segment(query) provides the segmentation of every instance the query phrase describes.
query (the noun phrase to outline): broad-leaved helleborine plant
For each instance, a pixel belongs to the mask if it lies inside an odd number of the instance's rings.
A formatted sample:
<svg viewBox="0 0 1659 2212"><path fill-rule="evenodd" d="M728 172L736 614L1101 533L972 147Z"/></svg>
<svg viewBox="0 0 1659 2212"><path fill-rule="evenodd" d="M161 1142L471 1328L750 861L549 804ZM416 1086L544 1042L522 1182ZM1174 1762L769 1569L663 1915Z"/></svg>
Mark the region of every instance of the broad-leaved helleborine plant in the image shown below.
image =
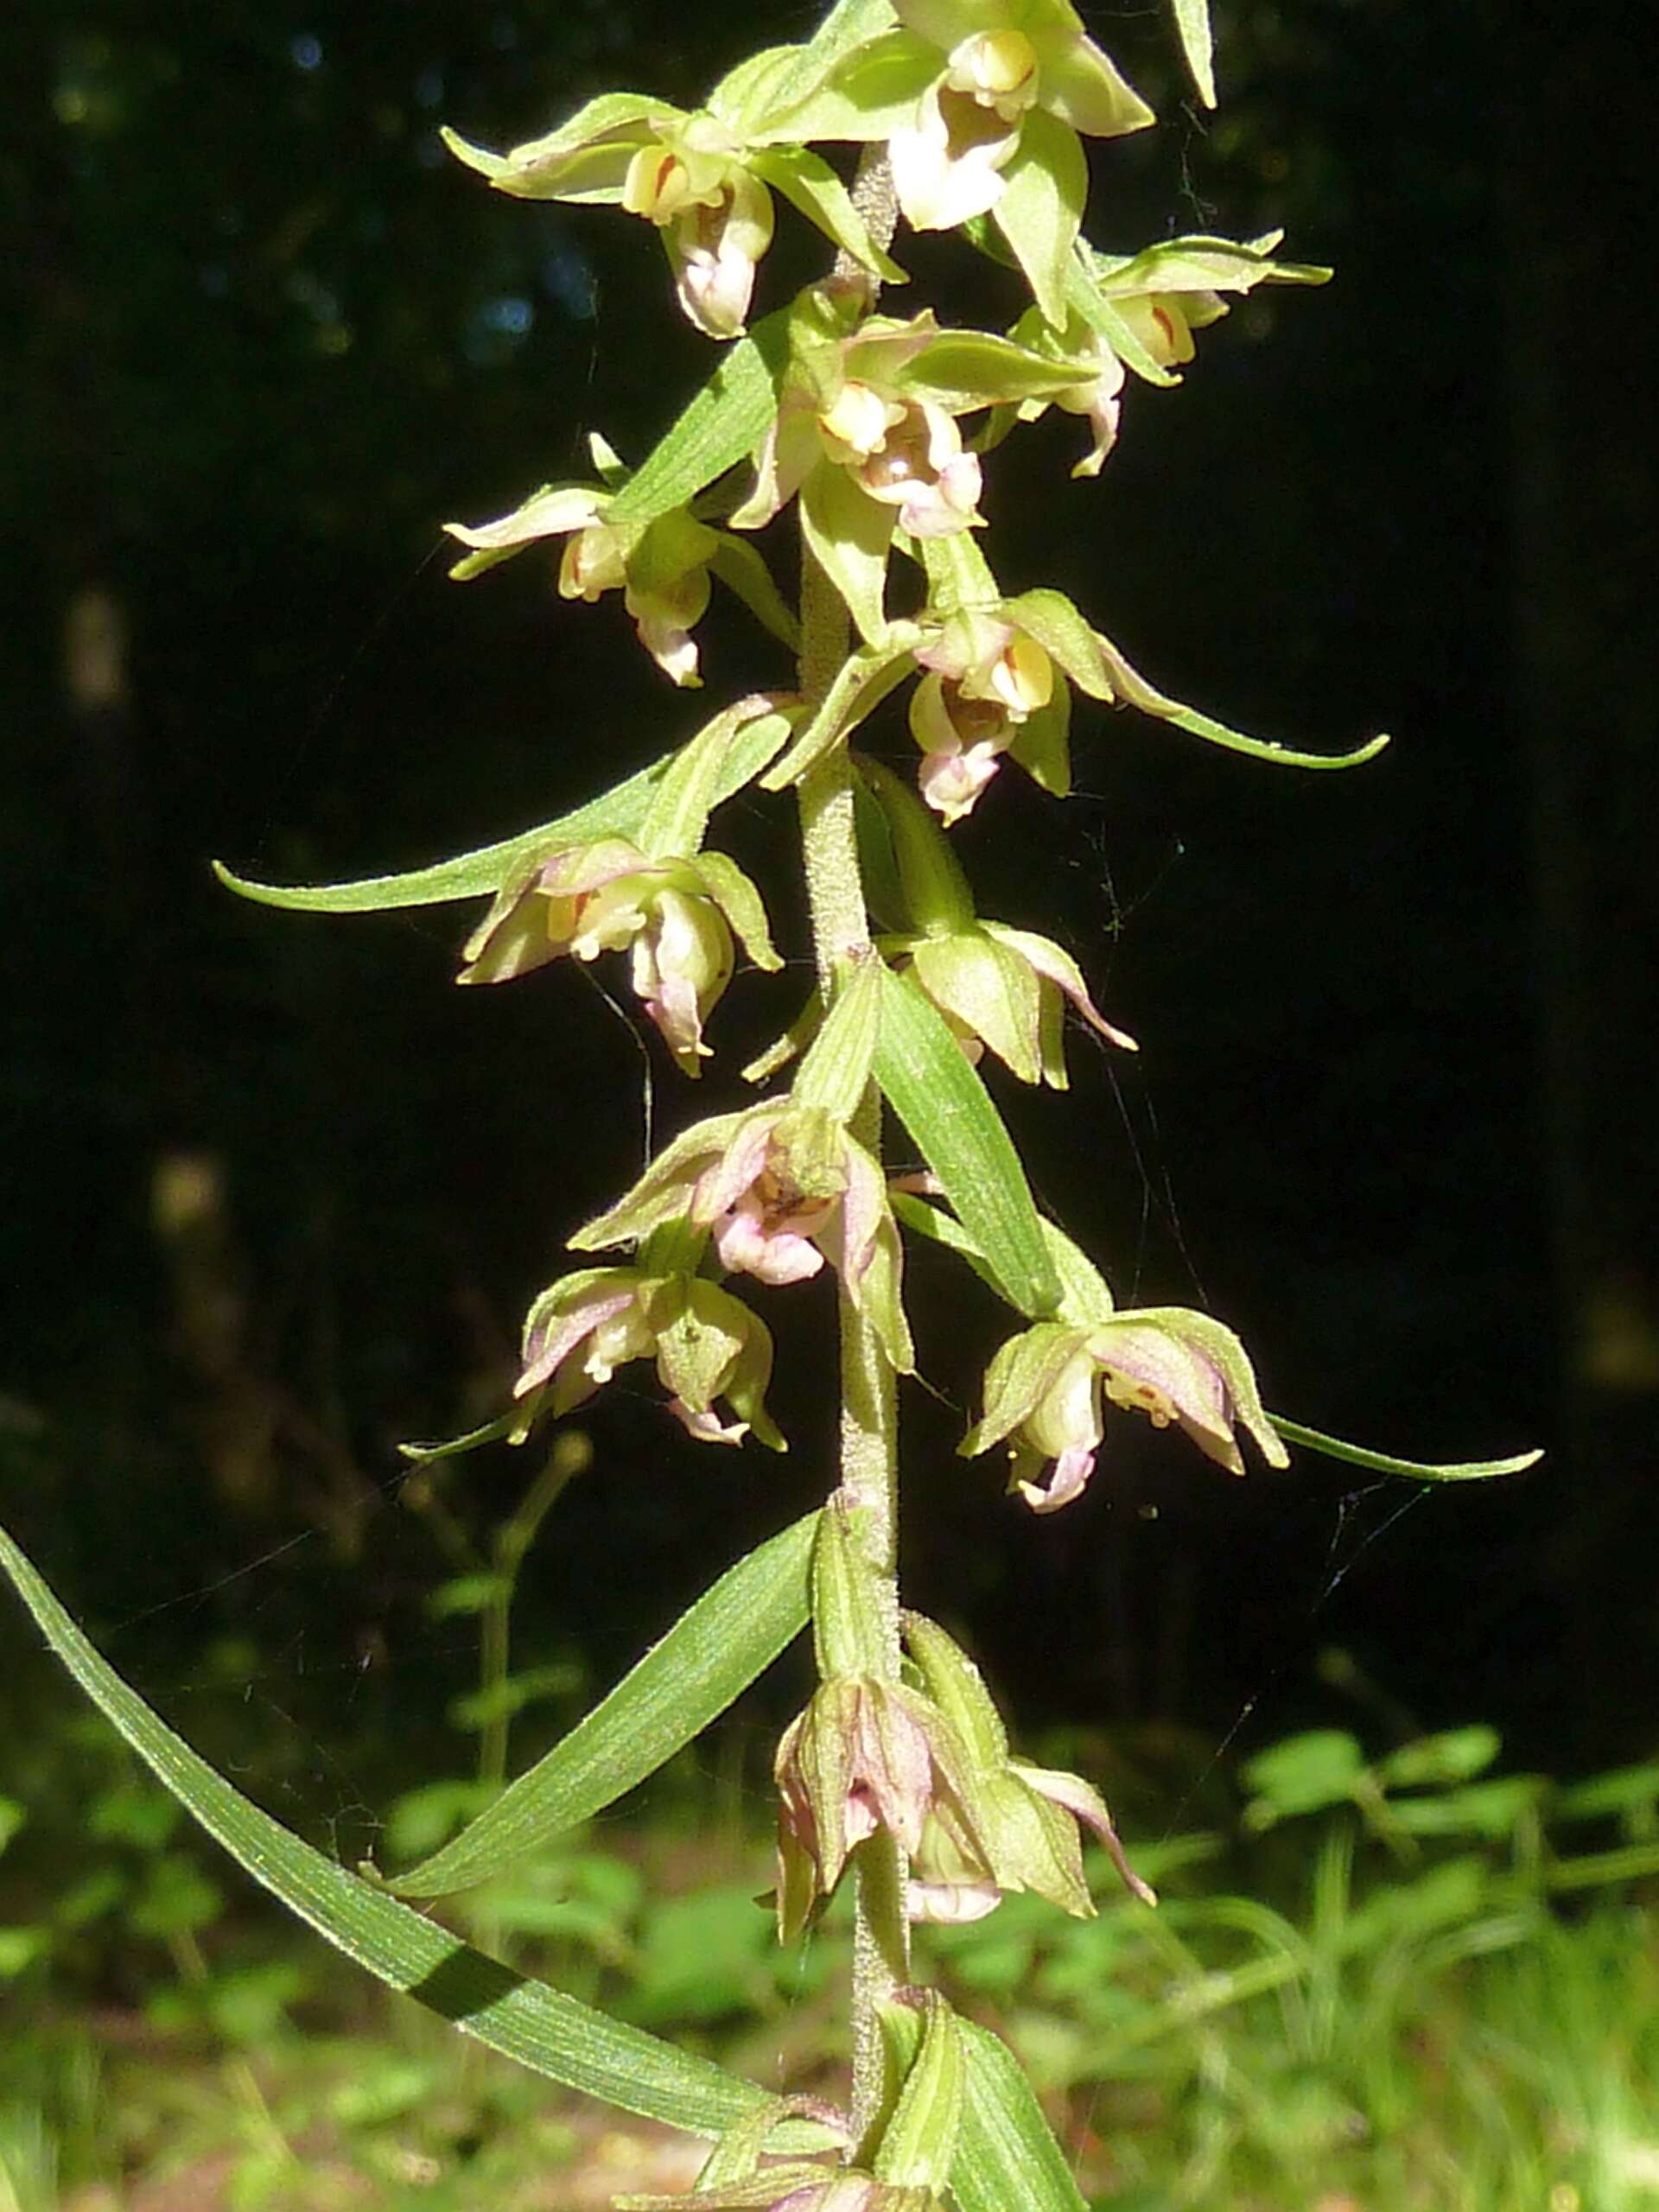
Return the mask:
<svg viewBox="0 0 1659 2212"><path fill-rule="evenodd" d="M298 890L226 880L264 903L326 912L487 899L461 955L463 984L524 983L543 1012L564 994L552 963L626 958L627 983L682 1075L709 1076L735 960L780 970L760 892L717 842L720 810L741 792L794 791L817 981L746 1078L770 1087L690 1122L568 1243L582 1256L530 1306L513 1402L459 1446L524 1435L593 1399L626 1363L652 1362L667 1411L697 1444L786 1448L766 1407L773 1299L836 1301L841 1351L838 1479L819 1510L737 1562L579 1726L430 1859L391 1879L324 1860L207 1768L109 1670L12 1548L5 1563L67 1663L160 1775L257 1877L370 1969L556 2080L716 2140L694 2204L810 2212L1079 2212L1069 2168L1005 2047L915 1980L912 1922L977 1918L1020 1890L1090 1916L1092 1837L1141 1910L1156 1904L1092 1783L1016 1759L979 1670L942 1629L900 1604L895 1541L899 1382L927 1363L904 1306L905 1238L944 1244L1013 1311L963 1452L1003 1450L1014 1515L1071 1506L1130 1418L1175 1430L1229 1478L1287 1466L1290 1442L1418 1478L1479 1477L1524 1461L1426 1468L1359 1451L1268 1412L1240 1338L1206 1313L1116 1306L1104 1275L1036 1205L994 1097L1007 1079L1063 1088L1068 1010L1114 1052L1137 1049L1100 1008L1078 961L1027 923L982 917L949 831L973 810L994 810L1005 758L1057 798L1069 792L1071 740L1126 709L1273 766L1347 768L1379 750L1302 753L1238 733L1156 688L1085 610L1047 584L1005 584L987 555L1008 485L1002 448L1053 407L1089 426L1073 474L1101 480L1114 446L1194 357L1193 336L1258 283L1319 284L1329 272L1275 259L1279 239L1181 237L1124 254L1086 240L1087 154L1154 118L1065 0L840 0L813 37L746 59L695 110L615 92L505 155L448 142L503 194L619 207L658 232L680 311L720 349L709 382L635 468L594 430L590 480L541 486L505 518L448 524L467 579L512 556L554 557L564 601L620 593L645 649L674 687L704 683L696 632L716 582L742 599L772 637L740 690L655 764L546 826L407 876ZM855 1888L852 2076L844 2106L766 2091L475 1955L408 1904L464 1890L620 1796L705 1728L810 1622L819 1679L776 1750L779 1935L793 1942L843 1882ZM893 254L902 220L1003 265L1008 327L976 329L915 298ZM755 314L781 200L834 249L819 281ZM902 691L914 772L899 773L855 747L862 726ZM1173 0L1199 96L1213 105L1206 0ZM903 1124L911 1172L889 1174L884 1107Z"/></svg>

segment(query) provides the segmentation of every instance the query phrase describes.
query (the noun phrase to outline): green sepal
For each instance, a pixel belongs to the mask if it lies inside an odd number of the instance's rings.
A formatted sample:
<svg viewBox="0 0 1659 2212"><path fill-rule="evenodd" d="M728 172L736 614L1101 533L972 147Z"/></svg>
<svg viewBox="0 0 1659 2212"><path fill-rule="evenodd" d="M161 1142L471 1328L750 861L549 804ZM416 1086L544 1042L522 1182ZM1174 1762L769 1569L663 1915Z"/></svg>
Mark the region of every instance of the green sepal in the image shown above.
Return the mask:
<svg viewBox="0 0 1659 2212"><path fill-rule="evenodd" d="M691 1162L701 1155L722 1154L744 1116L734 1113L704 1119L692 1125L658 1153L625 1197L566 1239L569 1248L580 1251L601 1249L643 1240L660 1222L684 1214L690 1193L687 1179Z"/></svg>
<svg viewBox="0 0 1659 2212"><path fill-rule="evenodd" d="M932 1002L972 1037L979 1039L1021 1082L1034 1085L1043 1078L1043 1000L1037 976L1027 962L976 926L951 934L924 938L911 948L913 973Z"/></svg>
<svg viewBox="0 0 1659 2212"><path fill-rule="evenodd" d="M211 865L225 887L250 901L291 911L336 913L397 910L494 894L510 882L522 880L549 854L611 836L637 838L664 779L670 774L682 748L678 747L581 807L525 833L416 870L319 886L272 886L241 878L217 860ZM789 723L781 717L760 717L737 730L716 786L716 804L744 788L766 765L788 732Z"/></svg>
<svg viewBox="0 0 1659 2212"><path fill-rule="evenodd" d="M1008 748L1010 756L1041 790L1059 799L1069 796L1072 786L1069 737L1071 710L1070 689L1065 681L1058 681L1047 705L1033 709L1014 730Z"/></svg>
<svg viewBox="0 0 1659 2212"><path fill-rule="evenodd" d="M1270 1465L1281 1468L1288 1464L1288 1455L1262 1405L1252 1364L1236 1333L1212 1317L1185 1307L1122 1309L1096 1329L1092 1340L1096 1346L1109 1340L1112 1331L1121 1328L1152 1328L1193 1347L1220 1373L1232 1402L1233 1417L1248 1430ZM1101 1352L1101 1358L1109 1360L1109 1353Z"/></svg>
<svg viewBox="0 0 1659 2212"><path fill-rule="evenodd" d="M256 1806L188 1747L104 1661L9 1536L0 1530L0 1560L48 1642L78 1683L166 1787L255 1880L344 1954L391 1987L413 1997L472 2037L557 2082L694 2133L717 2135L769 2100L760 2088L638 2030L620 2025L551 1987L486 1958L416 1910L326 1857ZM808 2152L835 2138L821 2127L795 2121L785 2149Z"/></svg>
<svg viewBox="0 0 1659 2212"><path fill-rule="evenodd" d="M1066 273L1065 298L1067 304L1077 311L1128 368L1147 383L1171 388L1182 381L1179 374L1159 364L1115 306L1103 295L1091 256L1081 245Z"/></svg>
<svg viewBox="0 0 1659 2212"><path fill-rule="evenodd" d="M843 664L812 718L787 752L767 770L761 787L779 791L798 781L874 711L899 684L914 672L913 652L925 635L919 625L906 620L889 624L880 642L856 649Z"/></svg>
<svg viewBox="0 0 1659 2212"><path fill-rule="evenodd" d="M736 863L723 853L704 850L698 856L696 865L715 904L720 907L753 963L767 974L779 971L785 963L772 943L763 903L757 887Z"/></svg>
<svg viewBox="0 0 1659 2212"><path fill-rule="evenodd" d="M1088 192L1088 166L1077 132L1055 117L1038 108L1026 117L1016 155L1003 171L1005 188L993 211L995 222L1016 257L1046 318L1058 328L1065 323L1069 278ZM1087 368L1069 379L1071 385L1090 379Z"/></svg>
<svg viewBox="0 0 1659 2212"><path fill-rule="evenodd" d="M887 1670L887 1637L880 1585L845 1507L832 1503L820 1516L811 1567L812 1626L817 1672L823 1681L846 1677L879 1679Z"/></svg>
<svg viewBox="0 0 1659 2212"><path fill-rule="evenodd" d="M1213 110L1217 104L1213 67L1213 38L1208 0L1173 0L1174 18L1188 67L1204 107Z"/></svg>
<svg viewBox="0 0 1659 2212"><path fill-rule="evenodd" d="M906 1610L901 1622L906 1648L918 1670L925 1692L951 1722L974 1768L994 1772L1008 1764L1009 1749L1006 1729L978 1668L940 1627L925 1616Z"/></svg>
<svg viewBox="0 0 1659 2212"><path fill-rule="evenodd" d="M678 1273L648 1287L644 1297L644 1317L656 1338L658 1372L671 1395L694 1414L708 1414L716 1398L723 1395L757 1441L775 1452L787 1452L788 1443L766 1411L764 1394L771 1377L773 1352L771 1336L757 1316L725 1288L704 1278Z"/></svg>
<svg viewBox="0 0 1659 2212"><path fill-rule="evenodd" d="M1018 1154L981 1080L963 1053L947 1023L914 981L881 969L882 1020L874 1068L881 1089L904 1122L954 1209L979 1248L1002 1296L1023 1313L1034 1315L1052 1310L1061 1292Z"/></svg>
<svg viewBox="0 0 1659 2212"><path fill-rule="evenodd" d="M895 509L868 496L845 469L823 461L810 469L799 488L798 501L803 537L842 598L861 637L871 645L883 645L887 629L884 600L887 555L894 524Z"/></svg>
<svg viewBox="0 0 1659 2212"><path fill-rule="evenodd" d="M726 1572L591 1712L543 1758L518 1777L460 1835L386 1886L399 1896L420 1898L443 1897L474 1887L618 1800L701 1733L797 1636L809 1618L810 1572L821 1516L815 1513L797 1522Z"/></svg>
<svg viewBox="0 0 1659 2212"><path fill-rule="evenodd" d="M1078 687L1096 700L1109 701L1116 696L1103 662L1098 637L1074 602L1056 589L1040 588L1020 594L1007 602L1001 612L1033 638Z"/></svg>
<svg viewBox="0 0 1659 2212"><path fill-rule="evenodd" d="M620 92L597 96L552 132L515 147L504 157L470 144L447 126L440 131L444 143L457 159L486 176L496 188L518 197L550 200L583 195L584 158L603 154L620 156L623 169L636 146L648 143L658 123L684 120L685 111L652 96Z"/></svg>
<svg viewBox="0 0 1659 2212"><path fill-rule="evenodd" d="M605 518L613 524L647 522L688 501L741 461L760 442L775 412L783 377L789 360L793 310L785 307L754 324L746 336L724 348L715 373L613 499Z"/></svg>
<svg viewBox="0 0 1659 2212"><path fill-rule="evenodd" d="M908 932L931 938L944 938L972 927L975 918L974 901L968 879L937 816L918 799L912 789L877 760L861 759L857 763L863 785L874 795L884 819Z"/></svg>
<svg viewBox="0 0 1659 2212"><path fill-rule="evenodd" d="M1284 233L1274 231L1258 239L1242 243L1217 237L1191 235L1158 242L1128 257L1093 253L1091 258L1099 291L1105 296L1227 290L1246 294L1262 282L1319 287L1331 281L1333 272L1329 267L1275 261L1271 254Z"/></svg>
<svg viewBox="0 0 1659 2212"><path fill-rule="evenodd" d="M822 1025L804 1056L791 1090L791 1103L802 1108L817 1108L844 1124L856 1110L870 1083L880 1022L882 963L872 953L838 964L833 999Z"/></svg>
<svg viewBox="0 0 1659 2212"><path fill-rule="evenodd" d="M903 284L909 281L906 272L871 239L867 226L840 178L823 157L801 146L781 144L756 149L747 160L751 172L784 196L838 248L845 251L887 284Z"/></svg>
<svg viewBox="0 0 1659 2212"><path fill-rule="evenodd" d="M953 414L969 413L982 406L1022 399L1050 397L1092 380L1098 372L1096 364L1039 353L992 333L954 328L943 330L893 374L893 389L918 401L933 404Z"/></svg>
<svg viewBox="0 0 1659 2212"><path fill-rule="evenodd" d="M1001 588L977 541L969 532L961 531L921 541L918 551L929 583L929 612L946 618L963 609L1002 609Z"/></svg>
<svg viewBox="0 0 1659 2212"><path fill-rule="evenodd" d="M1021 1422L1054 1384L1068 1362L1086 1348L1087 1333L1072 1325L1043 1321L1020 1332L999 1346L988 1363L983 1386L983 1413L957 1447L960 1457L977 1456L995 1445Z"/></svg>
<svg viewBox="0 0 1659 2212"><path fill-rule="evenodd" d="M1350 1444L1268 1412L1265 1418L1285 1440L1323 1455L1374 1471L1409 1477L1419 1480L1450 1482L1487 1479L1522 1471L1539 1463L1545 1455L1541 1448L1501 1459L1444 1464L1420 1463Z"/></svg>
<svg viewBox="0 0 1659 2212"><path fill-rule="evenodd" d="M964 2090L965 2057L957 2018L938 1991L923 1993L923 2029L918 2049L907 2068L894 2110L881 2132L872 2166L876 2180L896 2188L944 2194L958 2152ZM883 2014L908 2007L883 2006Z"/></svg>

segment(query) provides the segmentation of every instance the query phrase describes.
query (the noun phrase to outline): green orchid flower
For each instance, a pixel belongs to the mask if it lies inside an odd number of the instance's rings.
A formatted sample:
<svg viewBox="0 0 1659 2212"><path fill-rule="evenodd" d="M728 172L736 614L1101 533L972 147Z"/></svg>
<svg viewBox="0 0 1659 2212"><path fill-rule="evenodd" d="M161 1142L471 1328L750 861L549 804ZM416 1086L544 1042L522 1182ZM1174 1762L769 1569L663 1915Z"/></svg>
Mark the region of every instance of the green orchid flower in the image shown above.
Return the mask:
<svg viewBox="0 0 1659 2212"><path fill-rule="evenodd" d="M683 313L703 334L724 341L741 335L747 321L759 264L772 239L774 187L838 246L887 282L904 282L904 272L874 246L846 190L828 164L804 149L749 145L730 116L708 110L690 112L645 96L616 93L594 99L555 131L497 156L446 130L442 135L452 153L502 191L519 198L616 205L653 225L661 238Z"/></svg>
<svg viewBox="0 0 1659 2212"><path fill-rule="evenodd" d="M887 142L899 208L916 230L950 229L988 213L993 215L1050 319L1063 321L1065 283L1087 194L1087 166L1078 135L1110 137L1147 127L1155 116L1086 31L1071 0L893 0L899 28L878 35L849 54L823 86L771 124L779 137Z"/></svg>

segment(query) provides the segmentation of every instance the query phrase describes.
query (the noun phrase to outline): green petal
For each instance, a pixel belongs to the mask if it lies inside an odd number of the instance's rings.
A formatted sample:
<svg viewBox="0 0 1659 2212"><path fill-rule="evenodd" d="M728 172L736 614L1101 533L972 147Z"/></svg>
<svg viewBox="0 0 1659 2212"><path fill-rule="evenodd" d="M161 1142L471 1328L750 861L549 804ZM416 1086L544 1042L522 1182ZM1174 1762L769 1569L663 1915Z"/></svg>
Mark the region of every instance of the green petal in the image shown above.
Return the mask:
<svg viewBox="0 0 1659 2212"><path fill-rule="evenodd" d="M1111 60L1091 39L1051 34L1035 41L1039 58L1042 108L1077 130L1091 137L1109 137L1134 132L1155 124L1155 113L1126 80Z"/></svg>
<svg viewBox="0 0 1659 2212"><path fill-rule="evenodd" d="M1232 1330L1212 1317L1184 1307L1121 1310L1102 1329L1103 1338L1116 1325L1153 1327L1193 1346L1223 1376L1236 1418L1251 1434L1270 1465L1283 1468L1289 1459L1261 1401L1254 1370L1242 1342Z"/></svg>
<svg viewBox="0 0 1659 2212"><path fill-rule="evenodd" d="M1027 1417L1055 1382L1065 1366L1086 1344L1086 1334L1071 1325L1041 1321L1007 1340L992 1357L985 1378L983 1414L957 1446L961 1457L978 1456L1000 1440Z"/></svg>
<svg viewBox="0 0 1659 2212"><path fill-rule="evenodd" d="M1058 328L1065 322L1068 278L1087 195L1088 166L1077 133L1067 124L1038 109L1027 117L1015 156L1004 170L1005 189L993 211L994 219L1024 271L1045 317Z"/></svg>
<svg viewBox="0 0 1659 2212"><path fill-rule="evenodd" d="M641 1239L660 1222L684 1213L700 1165L724 1152L744 1115L733 1114L704 1119L681 1135L661 1153L623 1198L566 1240L572 1249L585 1251L602 1249Z"/></svg>
<svg viewBox="0 0 1659 2212"><path fill-rule="evenodd" d="M1098 700L1111 701L1116 695L1103 658L1100 642L1091 626L1069 598L1054 589L1040 588L1026 592L1006 602L1002 613L1033 638L1085 693Z"/></svg>
<svg viewBox="0 0 1659 2212"><path fill-rule="evenodd" d="M1285 1440L1321 1454L1377 1472L1395 1474L1427 1481L1481 1480L1520 1472L1537 1464L1545 1455L1541 1448L1504 1459L1463 1463L1420 1463L1351 1445L1269 1413L1266 1418Z"/></svg>
<svg viewBox="0 0 1659 2212"><path fill-rule="evenodd" d="M1128 258L1095 257L1100 291L1107 296L1214 290L1246 294L1263 282L1318 287L1330 281L1333 271L1325 267L1274 261L1270 251L1255 245L1202 236L1191 236L1160 242Z"/></svg>
<svg viewBox="0 0 1659 2212"><path fill-rule="evenodd" d="M1035 1085L1042 1076L1039 1030L1041 1008L1038 980L1027 961L976 929L957 934L925 940L912 949L913 973L931 1001L987 1046L1022 1082Z"/></svg>

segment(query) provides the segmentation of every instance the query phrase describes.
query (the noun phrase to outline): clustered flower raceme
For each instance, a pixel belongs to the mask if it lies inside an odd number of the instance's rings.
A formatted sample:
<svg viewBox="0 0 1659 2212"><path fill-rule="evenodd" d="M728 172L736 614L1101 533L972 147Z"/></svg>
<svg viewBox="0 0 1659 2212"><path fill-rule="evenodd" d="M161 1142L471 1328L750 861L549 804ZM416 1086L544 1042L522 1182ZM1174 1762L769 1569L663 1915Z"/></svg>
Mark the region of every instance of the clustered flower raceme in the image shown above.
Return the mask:
<svg viewBox="0 0 1659 2212"><path fill-rule="evenodd" d="M1206 1456L1232 1474L1245 1472L1235 1429L1242 1425L1272 1467L1288 1465L1284 1445L1263 1408L1248 1357L1234 1333L1210 1317L1180 1308L1132 1310L1084 1325L1041 1321L1007 1341L994 1357L986 1376L984 1413L960 1448L971 1457L1012 1436L1010 1486L1039 1514L1056 1511L1078 1497L1090 1477L1103 1435L1103 1403L1143 1414L1158 1427L1178 1424Z"/></svg>
<svg viewBox="0 0 1659 2212"><path fill-rule="evenodd" d="M726 988L734 968L734 929L756 965L772 971L779 967L754 887L725 855L706 852L695 858L651 859L626 838L609 838L553 851L504 887L464 948L461 984L507 982L565 955L589 963L605 950L629 950L633 990L684 1073L694 1076L709 1051L702 1040L702 1023Z"/></svg>
<svg viewBox="0 0 1659 2212"><path fill-rule="evenodd" d="M651 1357L669 1395L669 1409L696 1440L736 1446L749 1433L774 1451L787 1448L764 1404L773 1358L771 1334L756 1315L718 1284L690 1273L650 1274L636 1268L606 1267L576 1271L546 1289L530 1308L524 1330L521 1372L512 1394L523 1408L516 1435L521 1439L541 1415L562 1416L587 1401L626 1363ZM723 1398L736 1418L722 1421L716 1403Z"/></svg>

